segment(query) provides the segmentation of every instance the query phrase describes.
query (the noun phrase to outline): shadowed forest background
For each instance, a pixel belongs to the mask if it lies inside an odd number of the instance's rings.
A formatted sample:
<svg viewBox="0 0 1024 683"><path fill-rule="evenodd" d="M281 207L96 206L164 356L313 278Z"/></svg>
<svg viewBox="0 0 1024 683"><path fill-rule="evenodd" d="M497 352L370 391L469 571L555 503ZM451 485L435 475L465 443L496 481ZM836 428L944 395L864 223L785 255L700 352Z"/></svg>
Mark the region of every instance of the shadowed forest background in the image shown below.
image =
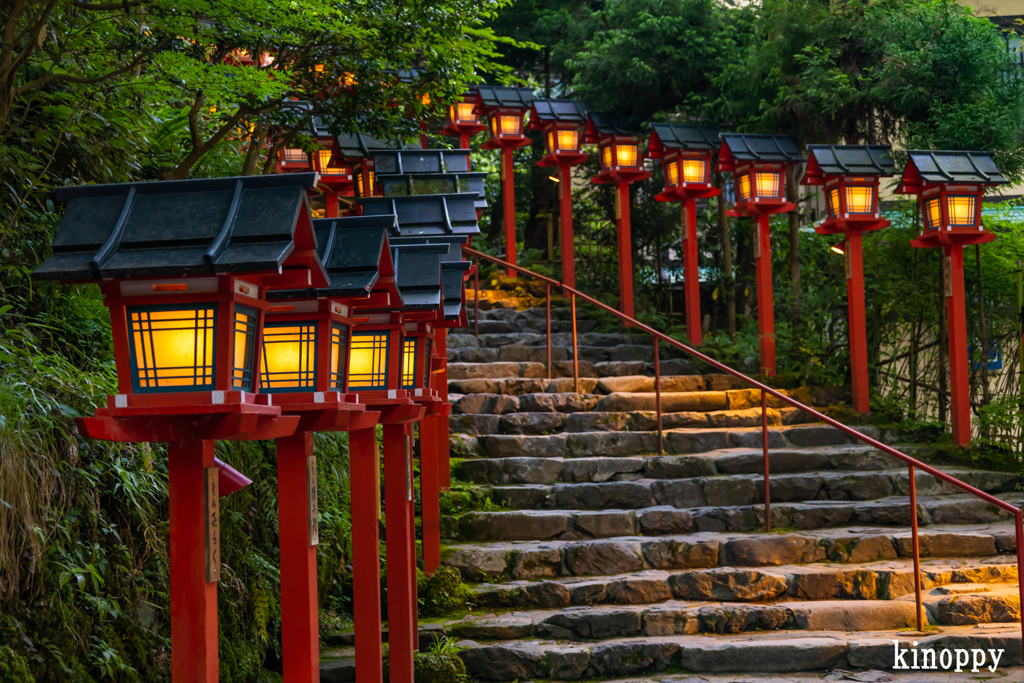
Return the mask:
<svg viewBox="0 0 1024 683"><path fill-rule="evenodd" d="M27 0L5 6L0 62L0 578L0 681L168 681L167 472L162 448L83 441L74 430L73 417L91 412L116 387L106 310L91 287L34 286L28 275L44 257L60 215L52 190L64 185L269 173L282 146L311 148L314 117L335 133L362 132L392 140L415 141L423 117L436 118L471 85L485 81L525 83L543 97L568 97L642 121L702 122L727 130L795 135L799 143L891 144L899 149L994 149L998 166L1018 183L1024 171L1024 79L1004 32L949 0L766 0L743 5L707 0L497 1L435 0L413 4L271 0L262 3L198 0ZM921 221L912 202L889 205L892 226L865 237L865 275L875 417L942 441L947 399L939 254L909 247ZM223 577L220 587L221 681L254 682L276 668L280 651L275 457L272 443L218 444L218 455L253 479L255 484L224 500ZM972 395L979 447L965 457L1019 462L1020 403L1017 262L1024 258L1023 209L1016 200L986 206L984 222L998 240L966 252ZM810 201L791 214L772 220L779 370L792 379L824 385L847 382L846 301L843 262L814 231ZM751 224L724 217L725 197L704 203L700 211L702 294L710 354L747 372L757 369L756 298ZM653 200L663 183L656 163L653 178L633 186L634 264L640 319L681 338L681 297L671 300L673 284L681 283L679 206ZM319 566L322 634L342 626L351 615L346 437L317 435L320 502ZM598 170L595 159L579 167L574 199L578 287L614 303L616 256L612 190L586 182ZM516 195L521 264L557 276L559 255L548 253L548 225L557 225L557 186L536 163L544 153L539 139L516 153ZM474 168L489 171L488 193L495 213L484 215L479 248L498 254L501 231L497 154L474 147ZM444 596L423 584L424 613L453 609ZM998 352L1002 369L982 360ZM273 52L272 62L246 57Z"/></svg>

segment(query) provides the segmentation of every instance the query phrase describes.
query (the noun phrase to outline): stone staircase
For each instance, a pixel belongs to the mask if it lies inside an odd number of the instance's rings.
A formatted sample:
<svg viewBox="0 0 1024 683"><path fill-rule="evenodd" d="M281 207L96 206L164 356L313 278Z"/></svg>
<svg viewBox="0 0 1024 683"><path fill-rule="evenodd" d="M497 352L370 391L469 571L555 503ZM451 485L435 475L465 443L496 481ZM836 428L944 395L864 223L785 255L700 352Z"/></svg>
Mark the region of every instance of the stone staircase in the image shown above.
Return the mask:
<svg viewBox="0 0 1024 683"><path fill-rule="evenodd" d="M610 679L679 673L706 675L729 673L758 675L893 668L894 639L923 648L959 647L1005 649L999 668L1022 666L1014 529L1008 515L923 473L916 478L927 633L916 635L907 467L796 410L772 402L768 411L773 532L764 533L760 395L729 376L711 373L662 345L664 455L658 455L650 338L643 334L595 334L596 321L579 319L580 393L573 392L569 311L553 310L555 378L546 380L545 311L498 309L481 312L479 339L463 328L448 336L454 491L471 484L480 507L443 517L444 563L458 569L474 590L470 614L461 619L421 625L422 632L458 639L470 675L481 681ZM1024 501L1015 474L944 467L961 480L1019 506ZM792 392L804 404L827 405L843 400L835 391L803 388ZM890 442L890 435L864 426L863 433ZM830 680L896 680L843 676L840 671Z"/></svg>

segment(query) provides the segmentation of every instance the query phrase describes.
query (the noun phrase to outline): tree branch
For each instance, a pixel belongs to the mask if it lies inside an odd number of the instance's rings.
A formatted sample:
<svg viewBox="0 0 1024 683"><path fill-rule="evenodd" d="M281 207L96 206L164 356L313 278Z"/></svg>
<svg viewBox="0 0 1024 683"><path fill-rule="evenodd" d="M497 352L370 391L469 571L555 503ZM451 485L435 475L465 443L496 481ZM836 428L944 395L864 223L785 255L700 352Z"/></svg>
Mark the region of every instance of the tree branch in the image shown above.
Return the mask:
<svg viewBox="0 0 1024 683"><path fill-rule="evenodd" d="M120 2L84 3L76 0L72 4L75 8L92 11L102 11L120 9L126 9L140 5L149 4L151 0L124 0Z"/></svg>
<svg viewBox="0 0 1024 683"><path fill-rule="evenodd" d="M39 88L48 83L57 81L84 84L93 84L102 82L131 71L137 65L156 52L172 42L172 37L161 41L151 48L141 53L131 62L124 66L100 76L92 77L81 77L68 74L49 74L27 84L14 91L14 96L19 96L25 93Z"/></svg>

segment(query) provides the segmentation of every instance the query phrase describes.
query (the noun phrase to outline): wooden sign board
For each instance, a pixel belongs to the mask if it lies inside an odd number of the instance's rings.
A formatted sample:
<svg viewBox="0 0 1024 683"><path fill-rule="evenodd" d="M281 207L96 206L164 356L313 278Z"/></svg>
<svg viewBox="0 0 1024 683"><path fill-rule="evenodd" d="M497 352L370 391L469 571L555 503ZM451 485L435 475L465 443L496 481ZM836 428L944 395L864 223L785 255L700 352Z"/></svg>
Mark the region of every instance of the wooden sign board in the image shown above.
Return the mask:
<svg viewBox="0 0 1024 683"><path fill-rule="evenodd" d="M220 539L221 541L219 502L219 468L213 467L204 469L204 497L205 519L206 526L205 533L206 581L211 584L220 580L221 568Z"/></svg>
<svg viewBox="0 0 1024 683"><path fill-rule="evenodd" d="M309 455L306 459L307 496L308 512L308 544L311 546L318 546L318 519L317 476L316 459L315 455Z"/></svg>

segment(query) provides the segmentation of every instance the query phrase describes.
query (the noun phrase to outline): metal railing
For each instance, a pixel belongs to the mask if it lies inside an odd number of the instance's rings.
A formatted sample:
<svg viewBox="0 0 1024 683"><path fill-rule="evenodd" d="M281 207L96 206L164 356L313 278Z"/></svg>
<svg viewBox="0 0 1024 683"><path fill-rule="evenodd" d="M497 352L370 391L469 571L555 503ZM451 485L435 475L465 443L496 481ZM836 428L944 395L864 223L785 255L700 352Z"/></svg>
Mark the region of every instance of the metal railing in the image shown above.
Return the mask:
<svg viewBox="0 0 1024 683"><path fill-rule="evenodd" d="M1015 524L1018 584L1022 613L1024 617L1024 575L1020 574L1024 562L1024 511L992 495L980 490L829 417L772 388L721 363L613 308L563 283L465 246L462 251L474 257L474 334L479 336L479 260L483 259L546 283L547 307L547 375L552 377L551 348L551 291L554 286L569 295L572 319L573 369L574 391L579 394L578 340L576 318L576 298L615 316L628 326L652 336L654 348L655 389L659 455L663 454L663 438L660 381L659 342L664 342L724 373L739 379L760 391L764 486L765 532L771 532L770 481L767 411L767 396L771 396L801 411L882 452L906 463L908 467L912 541L917 611L917 629L922 632L922 598L916 486L915 474L918 469L1013 515ZM1024 647L1024 618L1022 619L1022 647Z"/></svg>

